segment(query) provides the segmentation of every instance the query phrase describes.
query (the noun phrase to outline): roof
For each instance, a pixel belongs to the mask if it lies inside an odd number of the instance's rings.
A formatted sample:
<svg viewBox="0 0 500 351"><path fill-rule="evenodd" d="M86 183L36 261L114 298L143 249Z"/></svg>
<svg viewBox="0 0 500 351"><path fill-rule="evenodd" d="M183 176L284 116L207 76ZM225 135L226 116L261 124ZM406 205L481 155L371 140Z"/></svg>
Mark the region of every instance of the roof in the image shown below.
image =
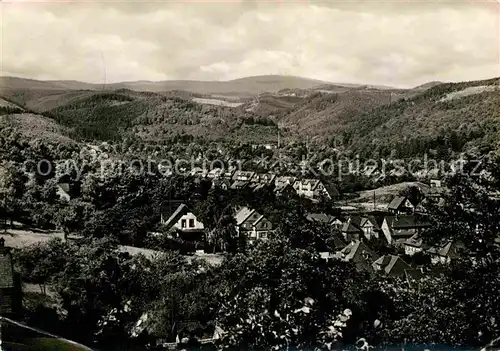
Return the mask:
<svg viewBox="0 0 500 351"><path fill-rule="evenodd" d="M343 223L341 231L344 233L363 233L363 231L358 227L351 222L352 221L348 221L344 223Z"/></svg>
<svg viewBox="0 0 500 351"><path fill-rule="evenodd" d="M337 257L338 256L345 261L354 261L358 263L365 261L365 257L370 264L376 259L377 255L362 242L359 240L355 240L350 243L337 253Z"/></svg>
<svg viewBox="0 0 500 351"><path fill-rule="evenodd" d="M69 200L71 197L71 188L69 183L59 183L58 182L56 191L57 193L61 198L65 198Z"/></svg>
<svg viewBox="0 0 500 351"><path fill-rule="evenodd" d="M423 228L427 227L430 225L428 222L420 220L414 215L403 215L401 216L388 216L384 219L387 221L388 226L394 229L402 229Z"/></svg>
<svg viewBox="0 0 500 351"><path fill-rule="evenodd" d="M241 225L249 216L255 212L256 211L247 207L243 207L236 213L235 217L236 223L237 225Z"/></svg>
<svg viewBox="0 0 500 351"><path fill-rule="evenodd" d="M411 271L412 267L401 259L399 256L393 255L384 255L379 258L372 264L373 268L377 271L383 271L387 274L395 274L393 275L403 274L407 271Z"/></svg>
<svg viewBox="0 0 500 351"><path fill-rule="evenodd" d="M362 227L370 223L373 225L373 229L376 231L381 229L381 225L373 215L369 215L365 217L362 217L360 223L360 227Z"/></svg>
<svg viewBox="0 0 500 351"><path fill-rule="evenodd" d="M221 187L223 184L227 186L228 189L231 185L231 182L227 179L214 179L212 182L214 186L216 186Z"/></svg>
<svg viewBox="0 0 500 351"><path fill-rule="evenodd" d="M325 188L325 189L330 197L336 197L340 196L340 193L337 186L336 185L329 182L324 182L323 184Z"/></svg>
<svg viewBox="0 0 500 351"><path fill-rule="evenodd" d="M275 178L275 183L276 185L281 184L288 184L293 185L296 179L295 177L289 176L280 176Z"/></svg>
<svg viewBox="0 0 500 351"><path fill-rule="evenodd" d="M336 235L334 236L333 237L333 243L336 249L337 248L342 248L346 246L345 242L342 240Z"/></svg>
<svg viewBox="0 0 500 351"><path fill-rule="evenodd" d="M15 286L14 281L14 276L12 260L11 255L4 248L0 248L0 288L11 288Z"/></svg>
<svg viewBox="0 0 500 351"><path fill-rule="evenodd" d="M273 182L274 181L276 177L274 174L270 173L256 173L252 179L252 181L257 182L261 182L269 184Z"/></svg>
<svg viewBox="0 0 500 351"><path fill-rule="evenodd" d="M164 225L167 226L173 226L187 210L187 205L183 204L180 204L177 208L165 222Z"/></svg>
<svg viewBox="0 0 500 351"><path fill-rule="evenodd" d="M398 196L394 197L388 206L388 209L395 210L399 209L405 203L406 199L406 197L402 196Z"/></svg>
<svg viewBox="0 0 500 351"><path fill-rule="evenodd" d="M418 248L421 248L423 243L423 241L419 234L416 234L404 241L404 244L410 246Z"/></svg>
<svg viewBox="0 0 500 351"><path fill-rule="evenodd" d="M242 180L248 181L254 176L255 172L249 171L235 171L232 177L233 181Z"/></svg>
<svg viewBox="0 0 500 351"><path fill-rule="evenodd" d="M262 189L267 185L264 183L259 183L255 182L253 183L249 183L248 186L254 191L256 191L260 189Z"/></svg>
<svg viewBox="0 0 500 351"><path fill-rule="evenodd" d="M327 224L331 223L335 218L336 217L323 213L308 213L306 217L309 221L318 222L324 223Z"/></svg>
<svg viewBox="0 0 500 351"><path fill-rule="evenodd" d="M317 187L316 186L321 182L317 179L303 179L295 181L295 184L302 184L302 186L305 186L310 185L312 191L313 190Z"/></svg>
<svg viewBox="0 0 500 351"><path fill-rule="evenodd" d="M293 188L290 183L275 183L274 191L278 193L284 190L288 187L290 187L290 189L294 189Z"/></svg>
<svg viewBox="0 0 500 351"><path fill-rule="evenodd" d="M246 181L243 181L237 180L233 182L231 186L231 189L237 189L245 187L250 182Z"/></svg>
<svg viewBox="0 0 500 351"><path fill-rule="evenodd" d="M453 241L448 241L448 242L442 245L432 247L427 250L427 252L431 254L436 255L443 257L456 257L458 253L458 249L464 245L462 245Z"/></svg>

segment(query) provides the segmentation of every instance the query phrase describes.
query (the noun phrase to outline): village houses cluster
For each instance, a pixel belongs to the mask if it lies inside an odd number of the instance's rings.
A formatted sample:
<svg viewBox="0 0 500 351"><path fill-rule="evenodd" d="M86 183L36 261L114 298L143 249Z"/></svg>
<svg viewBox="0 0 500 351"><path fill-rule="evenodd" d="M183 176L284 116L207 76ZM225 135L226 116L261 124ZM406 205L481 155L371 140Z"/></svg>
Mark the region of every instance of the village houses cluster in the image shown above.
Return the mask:
<svg viewBox="0 0 500 351"><path fill-rule="evenodd" d="M335 252L321 252L322 258L329 259L334 257L353 261L357 266L382 271L388 274L420 274L398 255L380 255L369 247L376 242L385 246L395 248L407 257L412 256L419 252L428 254L433 264L446 264L458 254L460 243L451 242L439 247L427 247L423 242L421 234L431 226L426 220L425 205L426 201L435 201L438 205L442 204L441 194L444 190L439 181L431 181L431 186L425 197L417 203L413 203L405 196L395 195L385 211L354 211L335 216L322 213L309 213L306 218L312 223L320 223L331 227L333 232L337 233L334 238ZM219 172L207 173L206 178L211 179L213 185L226 190L236 190L246 188L255 190L267 185L273 185L276 196L285 196L293 193L317 202L322 196L328 200L337 200L340 194L336 187L316 179L298 179L294 177L278 176L268 173L263 174L249 171ZM268 239L276 227L260 210L244 207L234 207L235 230L239 237L245 237L249 243ZM185 203L181 203L170 209L169 213L162 214L161 224L166 228L175 232L181 237L191 240L205 240L205 226Z"/></svg>

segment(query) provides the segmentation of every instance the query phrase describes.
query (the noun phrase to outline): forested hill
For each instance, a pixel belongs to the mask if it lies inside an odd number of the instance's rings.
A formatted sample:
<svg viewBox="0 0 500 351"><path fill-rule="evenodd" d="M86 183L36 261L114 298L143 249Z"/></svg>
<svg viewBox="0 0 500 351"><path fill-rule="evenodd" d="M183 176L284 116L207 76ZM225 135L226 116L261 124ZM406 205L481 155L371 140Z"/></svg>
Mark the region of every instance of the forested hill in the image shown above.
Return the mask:
<svg viewBox="0 0 500 351"><path fill-rule="evenodd" d="M383 105L371 110L362 113L353 118L344 132L344 143L348 145L351 150L362 153L381 156L393 154L400 156L420 155L429 151L434 152L439 156L445 157L447 153L474 149L481 153L498 149L500 138L500 92L498 79L481 81L440 84L417 94L410 92L407 97L387 105Z"/></svg>
<svg viewBox="0 0 500 351"><path fill-rule="evenodd" d="M326 142L335 140L335 145L341 145L347 150L367 156L379 156L396 155L406 157L431 152L444 156L454 152L476 149L479 153L497 149L500 107L500 95L498 89L498 79L457 83L433 82L408 90L383 87L324 84L297 87L297 79L288 88L252 96L222 96L215 94L203 94L191 91L143 92L120 88L115 90L75 89L75 85L38 82L19 86L19 80L4 80L2 92L3 114L32 113L35 123L30 128L34 133L41 114L60 126L61 133L76 140L117 140L132 138L150 143L162 143L180 138L201 138L251 143L276 143L278 129L286 143L308 136ZM24 118L23 123L29 124L30 118ZM287 86L283 80L280 87Z"/></svg>

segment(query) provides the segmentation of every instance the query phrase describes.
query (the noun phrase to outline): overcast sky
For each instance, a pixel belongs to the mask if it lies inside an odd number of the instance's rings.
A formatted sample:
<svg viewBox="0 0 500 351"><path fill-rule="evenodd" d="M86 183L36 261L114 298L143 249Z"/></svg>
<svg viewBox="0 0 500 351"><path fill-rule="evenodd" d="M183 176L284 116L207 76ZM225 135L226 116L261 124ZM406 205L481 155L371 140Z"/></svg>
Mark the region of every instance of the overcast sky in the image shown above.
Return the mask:
<svg viewBox="0 0 500 351"><path fill-rule="evenodd" d="M248 76L268 74L287 74L335 82L381 84L408 87L434 80L455 81L500 77L500 9L497 2L469 1L458 2L394 1L278 1L265 3L256 1L195 2L191 1L161 2L107 2L71 1L63 3L47 2L4 2L0 4L2 11L2 74L38 79L63 79L102 83L105 76L107 82L138 80L190 79L197 80L226 80Z"/></svg>

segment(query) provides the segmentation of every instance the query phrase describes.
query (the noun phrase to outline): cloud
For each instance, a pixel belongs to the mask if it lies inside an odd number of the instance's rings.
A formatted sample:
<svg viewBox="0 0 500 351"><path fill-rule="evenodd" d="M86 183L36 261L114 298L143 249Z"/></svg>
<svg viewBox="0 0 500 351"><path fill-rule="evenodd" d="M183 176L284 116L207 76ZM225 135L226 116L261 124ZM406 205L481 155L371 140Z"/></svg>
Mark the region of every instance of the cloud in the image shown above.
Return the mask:
<svg viewBox="0 0 500 351"><path fill-rule="evenodd" d="M287 74L331 81L410 86L433 80L455 81L488 78L500 75L500 48L499 4L493 3L459 2L399 2L385 3L369 1L363 3L335 2L327 3L307 1L289 3L285 2L229 1L221 3L207 2L74 2L60 3L38 2L2 2L2 74L39 79L72 79L93 82L109 81L184 79L227 80L251 75L272 74Z"/></svg>

